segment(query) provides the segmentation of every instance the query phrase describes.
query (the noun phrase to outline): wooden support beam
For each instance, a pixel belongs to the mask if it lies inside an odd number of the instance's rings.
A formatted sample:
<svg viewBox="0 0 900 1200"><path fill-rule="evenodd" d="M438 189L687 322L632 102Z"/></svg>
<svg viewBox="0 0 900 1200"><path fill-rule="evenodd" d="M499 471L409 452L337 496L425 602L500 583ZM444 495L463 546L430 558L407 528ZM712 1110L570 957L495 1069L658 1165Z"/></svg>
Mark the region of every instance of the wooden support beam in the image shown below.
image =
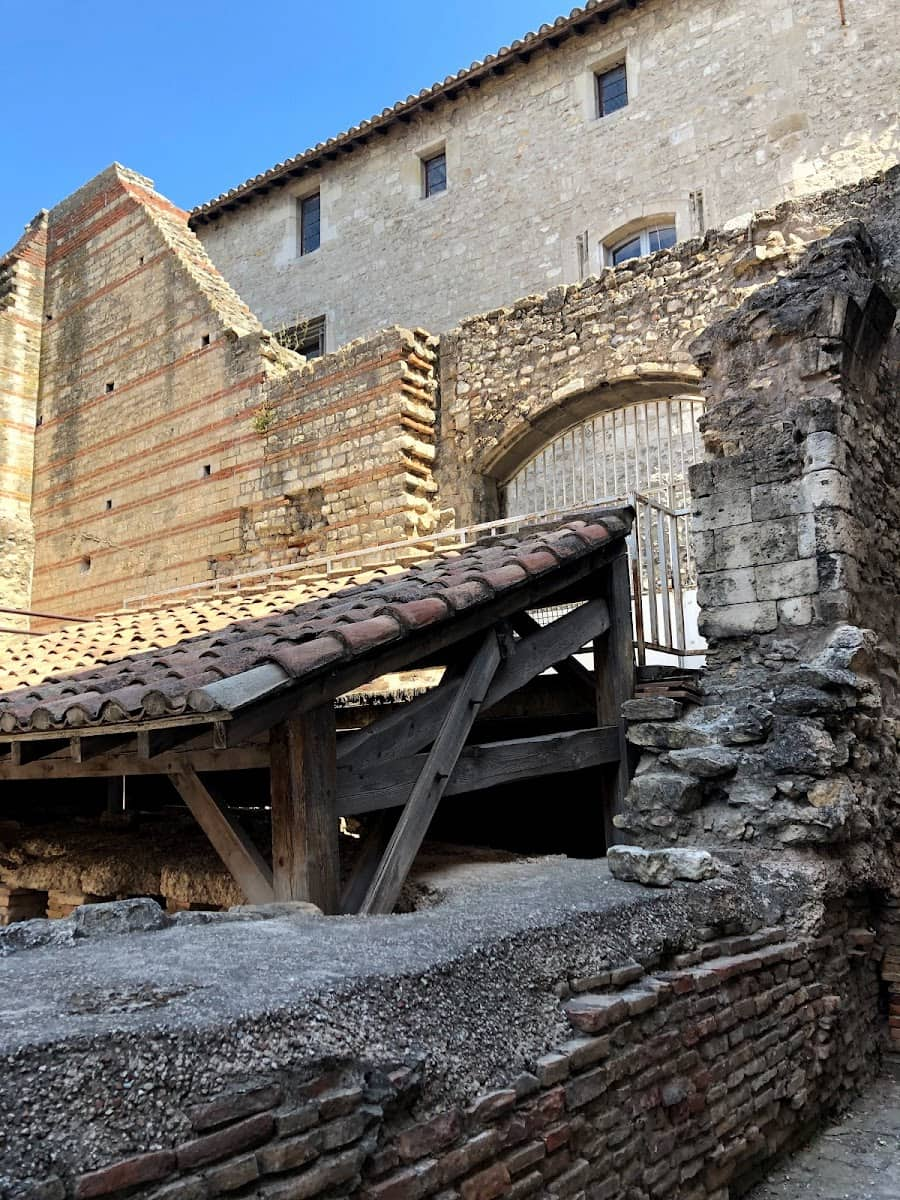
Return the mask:
<svg viewBox="0 0 900 1200"><path fill-rule="evenodd" d="M271 871L246 833L230 812L215 800L192 767L185 765L176 773L170 774L169 778L250 903L259 904L273 902L274 896Z"/></svg>
<svg viewBox="0 0 900 1200"><path fill-rule="evenodd" d="M571 655L559 661L551 664L556 673L572 682L593 696L595 691L594 675ZM517 633L523 637L536 632L543 627L527 612L522 612L511 619L512 626Z"/></svg>
<svg viewBox="0 0 900 1200"><path fill-rule="evenodd" d="M635 676L629 563L627 555L623 554L611 563L604 574L601 585L610 612L610 625L607 633L594 641L595 670L598 725L617 726L619 741L619 759L612 775L609 798L605 812L606 837L607 845L613 845L622 839L612 819L622 812L630 780L630 769L625 727L621 711L623 703L633 697Z"/></svg>
<svg viewBox="0 0 900 1200"><path fill-rule="evenodd" d="M462 751L444 790L444 796L462 795L508 783L614 763L619 759L619 732L617 727L571 731L521 739L468 746ZM426 755L419 754L358 770L352 762L339 766L337 778L338 792L336 808L338 816L350 816L404 805L425 764Z"/></svg>
<svg viewBox="0 0 900 1200"><path fill-rule="evenodd" d="M306 900L318 905L326 913L338 912L339 867L338 820L335 810L336 736L333 704L329 703L304 713L296 714L272 729L270 740L270 774L274 887L276 899L285 900Z"/></svg>
<svg viewBox="0 0 900 1200"><path fill-rule="evenodd" d="M9 765L15 768L25 767L60 751L61 747L66 750L70 750L70 743L52 739L45 740L21 740L11 743Z"/></svg>
<svg viewBox="0 0 900 1200"><path fill-rule="evenodd" d="M609 615L605 599L593 599L546 626L538 628L521 639L497 672L482 706L486 710L555 664L569 657L609 628ZM357 767L406 756L424 748L433 741L457 695L460 684L459 678L453 675L437 688L356 734L341 741L340 762L351 762Z"/></svg>
<svg viewBox="0 0 900 1200"><path fill-rule="evenodd" d="M95 736L85 737L73 737L71 744L71 759L77 763L85 763L91 760L117 752L130 745L136 746L135 736L121 735Z"/></svg>
<svg viewBox="0 0 900 1200"><path fill-rule="evenodd" d="M175 751L150 759L130 755L110 753L84 758L79 763L67 754L69 743L56 742L57 752L51 757L40 757L18 766L11 760L0 760L0 780L18 779L22 780L88 778L119 776L172 774L188 764L197 772L267 769L269 765L268 747L264 745L252 746L221 751L211 749Z"/></svg>
<svg viewBox="0 0 900 1200"><path fill-rule="evenodd" d="M423 766L360 908L361 914L390 913L393 909L403 883L416 856L470 731L501 661L500 648L496 634L492 631L487 636L469 666Z"/></svg>

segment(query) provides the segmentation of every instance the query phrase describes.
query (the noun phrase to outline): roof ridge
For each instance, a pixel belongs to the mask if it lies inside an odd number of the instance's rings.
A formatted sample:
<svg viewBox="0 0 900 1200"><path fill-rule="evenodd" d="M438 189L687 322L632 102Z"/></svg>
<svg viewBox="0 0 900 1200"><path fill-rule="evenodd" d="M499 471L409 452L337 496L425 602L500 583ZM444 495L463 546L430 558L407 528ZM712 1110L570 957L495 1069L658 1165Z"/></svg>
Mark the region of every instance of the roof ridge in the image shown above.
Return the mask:
<svg viewBox="0 0 900 1200"><path fill-rule="evenodd" d="M639 0L587 0L584 6L572 9L568 16L561 16L503 47L414 95L399 101L356 125L281 162L191 210L189 220L204 223L238 202L245 202L256 192L265 192L273 185L278 186L289 177L320 166L323 160L335 158L339 150L351 151L355 146L364 144L373 133L401 120L408 120L410 114L420 108L427 108L443 96L453 100L457 90L474 85L487 75L500 74L517 61L528 62L532 53L545 47L553 48L581 27L598 20L605 23L615 10L636 8Z"/></svg>

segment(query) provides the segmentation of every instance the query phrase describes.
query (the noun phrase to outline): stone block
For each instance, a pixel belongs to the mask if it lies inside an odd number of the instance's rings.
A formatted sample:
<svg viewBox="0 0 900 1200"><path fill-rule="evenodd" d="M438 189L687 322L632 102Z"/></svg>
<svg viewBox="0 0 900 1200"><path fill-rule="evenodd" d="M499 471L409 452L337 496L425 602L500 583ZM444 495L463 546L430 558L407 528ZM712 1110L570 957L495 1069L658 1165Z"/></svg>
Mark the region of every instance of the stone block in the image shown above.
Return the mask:
<svg viewBox="0 0 900 1200"><path fill-rule="evenodd" d="M179 1170L189 1170L259 1146L274 1133L274 1119L270 1113L261 1113L179 1146L176 1149Z"/></svg>
<svg viewBox="0 0 900 1200"><path fill-rule="evenodd" d="M509 1173L504 1164L498 1162L464 1181L460 1186L460 1194L463 1200L496 1200L505 1193L511 1182Z"/></svg>
<svg viewBox="0 0 900 1200"><path fill-rule="evenodd" d="M103 1196L140 1185L161 1180L176 1169L176 1155L171 1149L135 1155L104 1168L81 1175L75 1183L74 1193L76 1200L89 1200L93 1197Z"/></svg>
<svg viewBox="0 0 900 1200"><path fill-rule="evenodd" d="M753 603L757 601L755 568L747 567L738 569L714 571L700 574L698 578L698 602L701 608L712 607L722 607L734 604Z"/></svg>
<svg viewBox="0 0 900 1200"><path fill-rule="evenodd" d="M630 722L652 722L677 719L683 714L683 706L680 701L664 696L640 696L623 703L621 710L623 719Z"/></svg>
<svg viewBox="0 0 900 1200"><path fill-rule="evenodd" d="M627 798L628 807L643 813L658 812L681 813L692 811L698 807L701 801L701 791L696 781L689 775L668 771L650 771L636 776L632 781Z"/></svg>
<svg viewBox="0 0 900 1200"><path fill-rule="evenodd" d="M759 601L781 600L793 597L811 595L818 591L818 579L817 560L813 558L805 558L786 563L766 565L755 569L756 591Z"/></svg>
<svg viewBox="0 0 900 1200"><path fill-rule="evenodd" d="M563 1007L565 1015L571 1025L581 1032L591 1034L598 1033L626 1018L628 1014L627 1004L618 994L602 995L585 994L568 1000Z"/></svg>
<svg viewBox="0 0 900 1200"><path fill-rule="evenodd" d="M440 1176L442 1183L446 1184L469 1172L497 1153L499 1146L499 1137L496 1131L492 1129L479 1134L460 1147L443 1155L439 1160Z"/></svg>
<svg viewBox="0 0 900 1200"><path fill-rule="evenodd" d="M188 1107L186 1114L193 1128L201 1132L250 1115L273 1108L279 1103L282 1097L282 1090L279 1084L268 1083L230 1092L226 1095L204 1103Z"/></svg>
<svg viewBox="0 0 900 1200"><path fill-rule="evenodd" d="M397 1137L396 1144L401 1158L406 1162L411 1162L431 1154L455 1141L462 1133L462 1116L460 1110L455 1108L402 1131Z"/></svg>
<svg viewBox="0 0 900 1200"><path fill-rule="evenodd" d="M706 639L743 637L756 634L771 632L777 628L778 622L777 608L774 600L754 603L734 604L724 608L707 608L701 611L700 631Z"/></svg>
<svg viewBox="0 0 900 1200"><path fill-rule="evenodd" d="M783 518L775 521L762 521L732 529L723 529L715 532L715 568L721 570L731 570L792 560L799 557L797 550L797 526L795 518Z"/></svg>
<svg viewBox="0 0 900 1200"><path fill-rule="evenodd" d="M703 779L713 779L727 777L735 772L740 761L738 753L732 749L722 746L710 746L669 751L666 757L667 761L678 770Z"/></svg>
<svg viewBox="0 0 900 1200"><path fill-rule="evenodd" d="M615 878L657 887L668 887L676 880L697 881L711 878L718 874L721 868L717 861L708 851L688 848L646 849L636 846L616 845L608 848L607 861L611 872Z"/></svg>
<svg viewBox="0 0 900 1200"><path fill-rule="evenodd" d="M76 935L80 937L117 935L160 929L169 923L164 911L156 902L148 898L136 898L127 900L81 906L74 910L71 919Z"/></svg>

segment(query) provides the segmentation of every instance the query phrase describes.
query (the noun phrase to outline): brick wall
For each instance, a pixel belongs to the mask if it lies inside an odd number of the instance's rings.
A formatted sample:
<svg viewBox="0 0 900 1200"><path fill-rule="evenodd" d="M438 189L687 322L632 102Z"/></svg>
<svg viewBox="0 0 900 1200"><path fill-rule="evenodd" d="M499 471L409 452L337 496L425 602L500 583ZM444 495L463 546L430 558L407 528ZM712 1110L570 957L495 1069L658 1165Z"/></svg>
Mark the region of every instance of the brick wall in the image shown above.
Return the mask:
<svg viewBox="0 0 900 1200"><path fill-rule="evenodd" d="M298 1200L321 1196L382 1200L490 1200L536 1196L622 1200L635 1195L701 1200L725 1200L867 1081L877 1063L877 950L866 903L855 897L824 909L813 933L795 938L780 927L698 931L694 950L669 957L663 949L644 965L632 959L588 977L562 979L555 989L571 1035L494 1090L443 1106L428 1087L429 1066L410 1057L398 1064L333 1059L287 1071L269 1067L237 1087L199 1092L184 1103L182 1140L135 1147L129 1155L78 1169L80 1147L66 1145L67 1167L50 1176L8 1179L17 1200L79 1200L124 1194L155 1200L202 1200L248 1189L264 1200ZM131 1088L144 1088L141 1076L128 1076Z"/></svg>
<svg viewBox="0 0 900 1200"><path fill-rule="evenodd" d="M32 222L16 246L0 262L0 591L5 606L27 608L30 600L33 553L33 529L31 519L31 498L41 339L44 316L43 296L46 247L46 214L41 214ZM2 623L14 627L27 624L24 618L5 615Z"/></svg>
<svg viewBox="0 0 900 1200"><path fill-rule="evenodd" d="M17 473L19 492L2 494L9 522L25 522L30 506L36 534L32 606L80 615L117 607L124 598L315 553L398 539L433 529L434 353L426 334L393 329L313 363L280 347L215 271L180 211L153 190L147 180L115 165L49 213L44 313L37 288L44 275L18 249L9 269L17 272L16 306L0 317L19 342L0 345L12 382L27 347L30 390L4 434L8 475ZM28 315L26 344L21 307L27 300L39 316ZM34 419L38 422L32 495L31 474ZM29 293L22 273L33 270L36 281ZM38 343L43 319L38 388ZM15 594L28 599L24 583Z"/></svg>

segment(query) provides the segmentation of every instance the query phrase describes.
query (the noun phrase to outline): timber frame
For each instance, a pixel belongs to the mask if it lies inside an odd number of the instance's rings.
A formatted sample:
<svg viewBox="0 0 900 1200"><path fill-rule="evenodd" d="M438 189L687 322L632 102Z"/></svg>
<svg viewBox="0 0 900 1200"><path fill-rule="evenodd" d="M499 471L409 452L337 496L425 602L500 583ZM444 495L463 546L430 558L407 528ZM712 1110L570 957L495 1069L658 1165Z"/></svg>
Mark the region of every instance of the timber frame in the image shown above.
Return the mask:
<svg viewBox="0 0 900 1200"><path fill-rule="evenodd" d="M553 572L537 577L435 627L427 627L309 679L293 680L275 664L254 668L207 689L222 702L207 713L87 728L0 734L0 780L35 780L144 775L167 776L250 903L306 899L327 912L390 913L441 799L523 779L599 766L608 767L604 814L609 844L616 837L612 819L621 808L629 776L620 705L632 695L634 680L629 572L624 543L617 538ZM468 742L478 715L523 688L551 667L583 695L597 718L593 727L508 741ZM334 699L388 672L437 666L445 668L439 685L359 731L337 731ZM206 774L261 768L269 770L272 828L271 866L213 790ZM347 884L340 889L338 818L377 812ZM529 612L550 606L574 606L549 624L540 625ZM573 656L593 644L595 671L586 670Z"/></svg>

